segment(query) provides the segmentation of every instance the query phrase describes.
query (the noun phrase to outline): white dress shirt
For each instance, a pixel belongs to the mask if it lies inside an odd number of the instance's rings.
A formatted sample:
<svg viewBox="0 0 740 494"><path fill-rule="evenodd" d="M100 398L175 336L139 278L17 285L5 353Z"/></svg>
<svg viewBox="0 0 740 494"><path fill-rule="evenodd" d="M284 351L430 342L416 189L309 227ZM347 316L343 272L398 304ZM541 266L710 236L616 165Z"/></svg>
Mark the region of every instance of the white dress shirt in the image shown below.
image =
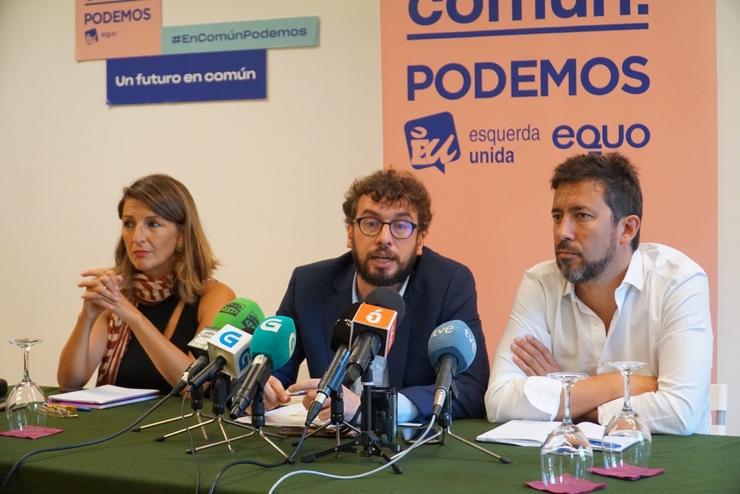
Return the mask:
<svg viewBox="0 0 740 494"><path fill-rule="evenodd" d="M563 370L583 372L592 375L615 371L605 363L620 360L638 360L648 365L636 373L657 377L658 390L631 397L632 406L652 432L678 434L708 431L710 426L709 402L712 359L712 331L707 277L701 267L681 252L663 245L646 243L634 252L624 279L614 294L617 307L607 331L601 319L577 297L574 285L565 280L554 261L543 262L526 271L520 285L503 335L496 352L485 400L488 419L494 423L516 419L553 420L559 410L561 390L559 382L540 376L527 377L512 360L511 344L515 338L532 335L548 347ZM621 409L623 400L619 397L598 407L599 422L605 424Z"/></svg>

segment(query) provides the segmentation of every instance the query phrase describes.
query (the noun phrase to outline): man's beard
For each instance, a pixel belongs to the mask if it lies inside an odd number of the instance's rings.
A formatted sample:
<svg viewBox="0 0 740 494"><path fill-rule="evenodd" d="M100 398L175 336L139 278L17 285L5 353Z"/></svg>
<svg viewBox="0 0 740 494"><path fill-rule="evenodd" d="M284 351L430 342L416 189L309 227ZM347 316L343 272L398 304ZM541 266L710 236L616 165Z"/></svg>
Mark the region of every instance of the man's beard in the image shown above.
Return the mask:
<svg viewBox="0 0 740 494"><path fill-rule="evenodd" d="M367 257L364 262L360 262L356 251L353 247L352 252L355 268L360 276L368 283L376 287L381 287L390 286L404 282L412 270L414 266L418 256L414 253L405 264L401 264L397 256L393 256L388 252L381 250L368 253ZM377 274L373 274L370 270L369 265L371 257L375 255L383 255L392 258L400 265L395 273L386 273L381 271Z"/></svg>
<svg viewBox="0 0 740 494"><path fill-rule="evenodd" d="M582 262L578 267L570 266L563 262L556 256L556 263L566 280L574 284L582 283L595 280L602 274L614 256L616 249L616 242L612 242L608 250L602 258L595 261L586 261L581 254L580 257ZM556 251L560 249L568 249L568 242L562 242L557 246Z"/></svg>

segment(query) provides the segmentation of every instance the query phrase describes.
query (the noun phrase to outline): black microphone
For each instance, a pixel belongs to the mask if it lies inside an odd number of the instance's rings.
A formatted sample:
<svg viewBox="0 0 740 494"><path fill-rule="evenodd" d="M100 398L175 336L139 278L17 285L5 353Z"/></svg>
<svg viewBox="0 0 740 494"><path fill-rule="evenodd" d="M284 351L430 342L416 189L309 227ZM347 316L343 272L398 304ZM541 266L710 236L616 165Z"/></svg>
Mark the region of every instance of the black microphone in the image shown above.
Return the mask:
<svg viewBox="0 0 740 494"><path fill-rule="evenodd" d="M175 385L170 393L172 395L176 395L183 391L189 385L190 377L198 374L209 364L208 347L208 340L217 333L217 330L212 328L204 328L188 343L188 347L196 358L186 369L177 384Z"/></svg>
<svg viewBox="0 0 740 494"><path fill-rule="evenodd" d="M361 376L376 355L386 356L393 343L396 328L405 315L405 303L398 292L388 287L379 287L372 291L358 309L353 321L352 328L351 353L347 366L344 384L349 386Z"/></svg>
<svg viewBox="0 0 740 494"><path fill-rule="evenodd" d="M350 305L337 320L334 326L332 333L331 347L335 350L335 354L329 366L323 375L317 389L317 393L316 397L311 405L307 414L306 426L310 425L319 413L328 397L339 390L343 380L347 364L350 357L349 346L352 333L352 322L359 308L362 304L358 302Z"/></svg>
<svg viewBox="0 0 740 494"><path fill-rule="evenodd" d="M352 347L352 351L349 357L344 378L344 385L350 387L359 378L378 352L383 344L383 339L377 334L371 332L361 337L364 338Z"/></svg>
<svg viewBox="0 0 740 494"><path fill-rule="evenodd" d="M317 394L307 413L305 425L309 426L320 412L326 399L334 392L338 391L342 384L347 364L350 357L349 349L345 345L341 345L337 350L327 370L324 374L317 388Z"/></svg>
<svg viewBox="0 0 740 494"><path fill-rule="evenodd" d="M365 302L374 305L393 310L398 313L397 321L399 326L404 319L406 309L404 300L396 290L388 287L379 287L372 290L365 299Z"/></svg>
<svg viewBox="0 0 740 494"><path fill-rule="evenodd" d="M448 397L454 376L466 370L476 357L477 346L474 335L467 324L459 320L453 320L442 324L435 328L430 337L428 344L428 352L431 363L437 370L437 375L433 405L432 414L438 417L443 410L443 406Z"/></svg>
<svg viewBox="0 0 740 494"><path fill-rule="evenodd" d="M349 347L351 342L352 332L352 326L353 320L361 304L359 301L350 305L340 316L335 323L332 331L331 346L332 350L336 350L343 346Z"/></svg>

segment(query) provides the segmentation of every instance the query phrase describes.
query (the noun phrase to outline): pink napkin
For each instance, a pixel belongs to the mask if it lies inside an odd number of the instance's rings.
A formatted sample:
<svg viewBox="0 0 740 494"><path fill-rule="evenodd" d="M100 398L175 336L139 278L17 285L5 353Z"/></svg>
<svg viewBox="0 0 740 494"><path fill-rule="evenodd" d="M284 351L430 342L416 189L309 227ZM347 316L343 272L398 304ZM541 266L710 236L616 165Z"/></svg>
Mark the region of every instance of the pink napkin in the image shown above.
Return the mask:
<svg viewBox="0 0 740 494"><path fill-rule="evenodd" d="M542 481L535 481L525 482L526 485L534 489L547 492L563 494L579 494L586 493L605 488L607 484L602 482L596 483L588 480L576 478L567 474L563 474L564 482L561 484L550 485L546 486Z"/></svg>
<svg viewBox="0 0 740 494"><path fill-rule="evenodd" d="M620 467L610 468L593 467L589 469L589 471L598 475L630 480L635 480L646 477L650 477L658 475L664 472L665 468L651 468L629 465L625 465Z"/></svg>
<svg viewBox="0 0 740 494"><path fill-rule="evenodd" d="M11 430L0 432L1 436L15 437L29 439L36 439L52 435L63 431L62 429L29 425L22 430Z"/></svg>

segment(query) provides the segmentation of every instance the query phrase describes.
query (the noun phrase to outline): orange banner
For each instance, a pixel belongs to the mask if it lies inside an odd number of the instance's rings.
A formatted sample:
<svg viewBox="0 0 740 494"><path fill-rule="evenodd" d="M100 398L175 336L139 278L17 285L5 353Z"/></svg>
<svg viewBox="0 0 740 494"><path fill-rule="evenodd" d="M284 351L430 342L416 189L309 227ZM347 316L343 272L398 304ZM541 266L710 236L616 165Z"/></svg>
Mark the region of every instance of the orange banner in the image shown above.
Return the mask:
<svg viewBox="0 0 740 494"><path fill-rule="evenodd" d="M631 159L640 171L645 200L642 240L665 243L685 252L703 266L716 293L717 249L717 193L715 3L686 0L381 0L384 166L412 170L431 190L435 215L429 244L444 254L468 264L476 276L481 314L490 354L494 353L523 270L553 256L550 212L552 196L548 182L555 166L574 153L620 151Z"/></svg>
<svg viewBox="0 0 740 494"><path fill-rule="evenodd" d="M161 32L162 28L162 11L161 0L76 0L75 13L76 59L80 61L89 60L156 55L162 52Z"/></svg>

